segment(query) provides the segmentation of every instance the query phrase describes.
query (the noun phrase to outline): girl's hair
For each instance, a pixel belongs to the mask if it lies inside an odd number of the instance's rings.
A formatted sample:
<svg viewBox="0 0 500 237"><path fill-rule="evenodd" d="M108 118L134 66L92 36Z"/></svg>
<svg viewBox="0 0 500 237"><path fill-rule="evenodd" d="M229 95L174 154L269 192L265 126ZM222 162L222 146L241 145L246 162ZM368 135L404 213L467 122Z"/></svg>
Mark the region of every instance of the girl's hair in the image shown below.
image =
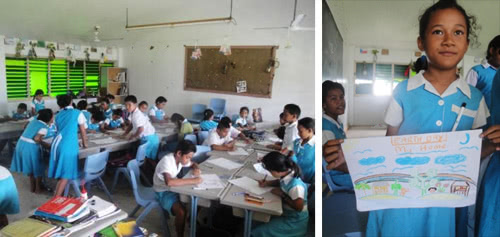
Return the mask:
<svg viewBox="0 0 500 237"><path fill-rule="evenodd" d="M86 110L88 105L87 101L86 100L82 100L77 103L77 108L80 110Z"/></svg>
<svg viewBox="0 0 500 237"><path fill-rule="evenodd" d="M343 86L342 85L342 84L328 80L327 80L322 83L322 102L325 103L328 95L328 92L332 90L337 89L341 90L344 95L345 93L345 91Z"/></svg>
<svg viewBox="0 0 500 237"><path fill-rule="evenodd" d="M434 13L437 11L447 9L455 9L459 11L463 16L465 20L466 24L467 34L467 38L468 42L472 45L476 45L478 41L478 36L476 30L480 29L479 25L477 24L477 20L475 16L469 15L468 16L466 12L463 7L458 4L455 0L441 0L426 9L424 13L420 16L419 21L419 35L421 39L425 41L425 33L428 27L429 22L432 15Z"/></svg>
<svg viewBox="0 0 500 237"><path fill-rule="evenodd" d="M145 101L141 101L138 106L141 107L143 105L149 106L147 105L149 104Z"/></svg>
<svg viewBox="0 0 500 237"><path fill-rule="evenodd" d="M490 53L490 49L493 48L493 52L494 54L498 52L496 51L500 49L500 35L498 35L495 37L489 42L487 50L487 54L486 59L489 60L494 56Z"/></svg>
<svg viewBox="0 0 500 237"><path fill-rule="evenodd" d="M179 142L175 150L174 154L175 154L180 151L182 156L190 153L191 152L196 153L196 145L191 142L192 141L187 140L183 140Z"/></svg>
<svg viewBox="0 0 500 237"><path fill-rule="evenodd" d="M262 161L263 167L269 171L283 172L285 171L292 170L294 173L294 177L301 177L301 171L299 167L291 158L286 156L281 153L276 151L272 151L263 157Z"/></svg>
<svg viewBox="0 0 500 237"><path fill-rule="evenodd" d="M167 101L168 100L164 97L162 96L158 96L160 97L157 97L156 101L155 99L155 104L157 104L166 103Z"/></svg>
<svg viewBox="0 0 500 237"><path fill-rule="evenodd" d="M425 55L421 55L423 56L419 57L413 65L413 66L412 70L416 72L417 73L422 70L427 70L428 65L427 61L427 57Z"/></svg>
<svg viewBox="0 0 500 237"><path fill-rule="evenodd" d="M68 106L72 104L72 96L67 94L62 94L57 96L57 103L60 108L63 108Z"/></svg>
<svg viewBox="0 0 500 237"><path fill-rule="evenodd" d="M27 105L24 103L19 103L17 107L18 109L22 109L26 111L27 109Z"/></svg>
<svg viewBox="0 0 500 237"><path fill-rule="evenodd" d="M44 95L44 93L42 89L37 89L35 92L34 96L33 97L33 101L36 99L34 97L38 96L39 95Z"/></svg>
<svg viewBox="0 0 500 237"><path fill-rule="evenodd" d="M38 112L38 114L37 119L42 121L46 123L49 123L52 118L53 114L52 110L50 109L43 109Z"/></svg>
<svg viewBox="0 0 500 237"><path fill-rule="evenodd" d="M245 106L240 108L240 113L245 110L246 110L248 114L249 112L249 108Z"/></svg>
<svg viewBox="0 0 500 237"><path fill-rule="evenodd" d="M299 125L307 129L312 129L313 133L315 133L315 120L309 117L304 117L306 118L303 118L298 121L298 125Z"/></svg>
<svg viewBox="0 0 500 237"><path fill-rule="evenodd" d="M97 111L92 111L92 115L91 116L93 117L90 117L96 121L96 122L100 122L105 120L106 118L104 112L100 111L99 111L95 110Z"/></svg>
<svg viewBox="0 0 500 237"><path fill-rule="evenodd" d="M112 111L112 115L122 116L123 112L123 110L121 109L116 109Z"/></svg>
<svg viewBox="0 0 500 237"><path fill-rule="evenodd" d="M207 109L204 111L204 115L203 120L209 120L214 114L213 110L209 109Z"/></svg>
<svg viewBox="0 0 500 237"><path fill-rule="evenodd" d="M179 129L181 127L183 122L185 119L181 114L175 113L173 114L172 115L170 119L175 125L176 123L176 127L177 125Z"/></svg>

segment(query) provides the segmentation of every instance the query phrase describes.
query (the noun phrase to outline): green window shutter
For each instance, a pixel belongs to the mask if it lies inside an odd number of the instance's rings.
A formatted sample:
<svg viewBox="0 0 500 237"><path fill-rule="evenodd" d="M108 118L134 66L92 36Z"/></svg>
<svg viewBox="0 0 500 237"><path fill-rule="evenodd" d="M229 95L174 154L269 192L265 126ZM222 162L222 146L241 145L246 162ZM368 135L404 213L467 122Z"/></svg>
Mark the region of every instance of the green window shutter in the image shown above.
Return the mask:
<svg viewBox="0 0 500 237"><path fill-rule="evenodd" d="M84 89L84 70L83 65L84 65L83 61L78 61L75 63L69 63L69 89L73 91L76 94Z"/></svg>
<svg viewBox="0 0 500 237"><path fill-rule="evenodd" d="M62 94L66 94L67 90L67 64L66 60L62 59L58 59L50 61L50 76L51 80L50 89L51 93L50 94L51 97L55 97L58 95Z"/></svg>
<svg viewBox="0 0 500 237"><path fill-rule="evenodd" d="M6 58L6 71L7 91L7 95L8 99L22 98L26 98L28 93L27 92L27 76L26 63L26 59Z"/></svg>
<svg viewBox="0 0 500 237"><path fill-rule="evenodd" d="M99 90L99 62L86 62L85 66L86 72L86 84L87 92L90 94L98 94Z"/></svg>
<svg viewBox="0 0 500 237"><path fill-rule="evenodd" d="M46 59L30 59L29 62L30 85L30 96L34 95L37 89L42 89L45 95L47 93L48 85L48 60Z"/></svg>

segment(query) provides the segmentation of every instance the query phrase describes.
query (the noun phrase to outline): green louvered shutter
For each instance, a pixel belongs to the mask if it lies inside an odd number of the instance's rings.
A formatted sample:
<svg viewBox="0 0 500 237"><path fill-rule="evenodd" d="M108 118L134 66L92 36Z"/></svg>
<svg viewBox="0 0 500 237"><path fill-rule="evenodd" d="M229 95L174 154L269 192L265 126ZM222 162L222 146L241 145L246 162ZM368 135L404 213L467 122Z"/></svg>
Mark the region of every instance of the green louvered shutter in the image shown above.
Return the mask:
<svg viewBox="0 0 500 237"><path fill-rule="evenodd" d="M58 59L50 61L50 95L51 97L55 97L58 95L62 94L66 94L68 86L67 69L67 61L63 59Z"/></svg>
<svg viewBox="0 0 500 237"><path fill-rule="evenodd" d="M26 59L6 58L6 69L7 91L7 95L8 99L26 98L28 93L27 90L27 70Z"/></svg>
<svg viewBox="0 0 500 237"><path fill-rule="evenodd" d="M69 62L69 89L73 91L76 94L84 89L84 62L79 60L78 59L76 63Z"/></svg>
<svg viewBox="0 0 500 237"><path fill-rule="evenodd" d="M29 59L29 73L30 81L29 79L30 87L30 91L29 95L32 96L34 95L37 89L42 89L45 95L47 93L48 85L48 60L46 59Z"/></svg>

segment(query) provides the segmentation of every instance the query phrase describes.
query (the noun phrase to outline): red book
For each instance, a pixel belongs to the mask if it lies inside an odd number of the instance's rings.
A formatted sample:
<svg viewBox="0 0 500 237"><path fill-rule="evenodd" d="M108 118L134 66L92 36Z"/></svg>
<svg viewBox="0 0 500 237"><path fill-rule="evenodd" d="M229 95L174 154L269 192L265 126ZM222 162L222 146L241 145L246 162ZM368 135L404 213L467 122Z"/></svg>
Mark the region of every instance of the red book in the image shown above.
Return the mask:
<svg viewBox="0 0 500 237"><path fill-rule="evenodd" d="M45 212L46 213L64 217L67 217L78 213L81 209L85 207L86 202L82 202L77 198L72 198L66 197L58 196L54 197L50 200L38 208L37 211Z"/></svg>

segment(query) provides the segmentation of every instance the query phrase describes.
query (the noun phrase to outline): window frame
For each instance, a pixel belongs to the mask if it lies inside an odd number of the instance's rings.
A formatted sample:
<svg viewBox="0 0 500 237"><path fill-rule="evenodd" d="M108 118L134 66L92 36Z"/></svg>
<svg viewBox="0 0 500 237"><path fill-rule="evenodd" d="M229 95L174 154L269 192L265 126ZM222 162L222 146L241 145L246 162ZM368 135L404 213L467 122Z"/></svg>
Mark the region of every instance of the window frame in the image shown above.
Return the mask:
<svg viewBox="0 0 500 237"><path fill-rule="evenodd" d="M354 79L354 84L353 88L354 92L354 96L360 97L367 96L391 96L393 90L395 86L395 66L408 66L409 64L410 63L394 62L374 62L358 61L354 61L354 71L353 75ZM391 66L391 94L387 95L376 95L374 92L374 87L376 79L376 72L377 64L390 64ZM372 82L371 85L372 89L371 93L367 94L365 94L357 93L356 87L357 73L357 65L360 64L364 64L372 66L372 73L371 78ZM411 71L410 74L407 79L411 78Z"/></svg>

